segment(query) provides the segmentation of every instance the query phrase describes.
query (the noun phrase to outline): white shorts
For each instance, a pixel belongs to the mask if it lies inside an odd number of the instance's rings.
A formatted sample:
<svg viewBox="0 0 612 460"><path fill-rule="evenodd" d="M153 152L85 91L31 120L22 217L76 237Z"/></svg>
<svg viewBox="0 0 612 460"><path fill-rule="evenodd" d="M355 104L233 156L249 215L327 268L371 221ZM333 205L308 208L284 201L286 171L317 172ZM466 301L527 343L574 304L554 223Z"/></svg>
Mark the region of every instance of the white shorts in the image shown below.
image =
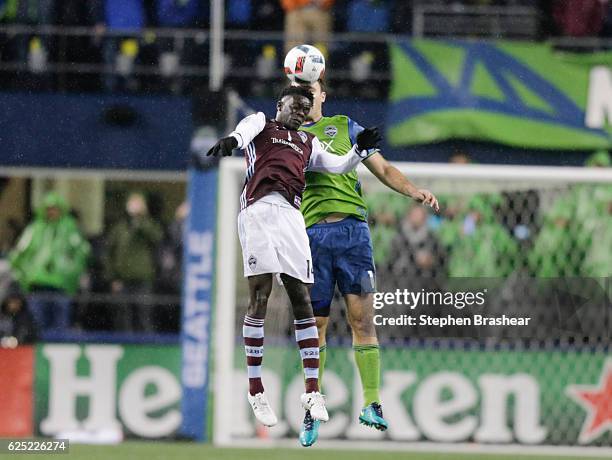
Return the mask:
<svg viewBox="0 0 612 460"><path fill-rule="evenodd" d="M245 277L261 274L271 273L286 274L305 283L314 283L312 260L309 243L302 214L285 200L280 194L274 193L263 198L241 211L238 217L238 227L243 256L244 273Z"/></svg>

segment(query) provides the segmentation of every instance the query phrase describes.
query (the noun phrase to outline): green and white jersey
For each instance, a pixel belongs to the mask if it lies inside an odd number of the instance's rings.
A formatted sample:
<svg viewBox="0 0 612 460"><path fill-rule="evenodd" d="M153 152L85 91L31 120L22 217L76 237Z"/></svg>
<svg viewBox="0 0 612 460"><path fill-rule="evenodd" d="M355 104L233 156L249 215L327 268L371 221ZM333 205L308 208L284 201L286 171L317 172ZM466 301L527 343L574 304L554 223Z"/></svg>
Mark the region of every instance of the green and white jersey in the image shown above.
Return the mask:
<svg viewBox="0 0 612 460"><path fill-rule="evenodd" d="M311 226L332 213L346 213L366 222L367 218L367 208L362 195L361 184L355 171L344 174L337 174L313 172L306 172L306 186L302 198L301 210L307 227ZM347 154L356 141L356 135L363 130L361 126L345 115L337 115L330 117L324 117L314 123L302 125L301 130L312 133L318 138L325 150L332 154L341 155Z"/></svg>

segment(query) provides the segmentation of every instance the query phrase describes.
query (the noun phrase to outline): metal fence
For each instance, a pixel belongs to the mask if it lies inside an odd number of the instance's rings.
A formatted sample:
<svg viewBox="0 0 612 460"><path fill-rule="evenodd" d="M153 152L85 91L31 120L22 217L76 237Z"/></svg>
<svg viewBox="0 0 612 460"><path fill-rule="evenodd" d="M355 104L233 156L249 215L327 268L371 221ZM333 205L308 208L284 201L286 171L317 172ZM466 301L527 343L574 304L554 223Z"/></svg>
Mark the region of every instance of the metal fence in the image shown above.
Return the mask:
<svg viewBox="0 0 612 460"><path fill-rule="evenodd" d="M212 31L200 29L147 29L117 32L108 30L103 32L91 27L72 27L5 25L0 28L0 79L5 89L39 89L59 91L84 90L120 90L169 92L190 94L194 87L213 85L209 80L220 78L225 84L255 95L264 94L270 83L283 80L281 71L286 35L280 32L225 30L222 48L215 49ZM345 84L349 93L364 98L385 96L391 77L386 45L411 37L404 35L348 33L336 33L317 45L326 47L329 64L326 75L334 86ZM490 14L489 9L464 7L458 11L434 6L415 6L414 36L476 39L506 38L531 39L535 37L536 16L531 6L512 9L518 15L509 15L506 10L499 10L499 14ZM612 49L612 39L596 38L576 38L551 38L551 44L557 48L587 51ZM222 56L216 56L223 49Z"/></svg>
<svg viewBox="0 0 612 460"><path fill-rule="evenodd" d="M432 36L457 38L462 37L474 37L520 39L534 40L538 37L540 22L540 11L534 6L505 6L465 5L457 2L449 5L439 4L423 4L415 6L413 12L413 33L415 37L428 37Z"/></svg>

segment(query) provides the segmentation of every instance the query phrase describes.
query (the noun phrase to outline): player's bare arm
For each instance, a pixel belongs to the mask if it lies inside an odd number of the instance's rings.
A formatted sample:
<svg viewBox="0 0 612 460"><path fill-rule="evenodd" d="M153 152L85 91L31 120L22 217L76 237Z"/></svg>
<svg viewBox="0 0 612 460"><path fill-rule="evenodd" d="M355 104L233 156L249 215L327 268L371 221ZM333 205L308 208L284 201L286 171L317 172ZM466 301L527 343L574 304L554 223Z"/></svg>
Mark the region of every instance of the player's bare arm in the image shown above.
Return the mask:
<svg viewBox="0 0 612 460"><path fill-rule="evenodd" d="M437 199L433 193L426 189L420 189L407 178L396 168L392 165L379 153L375 153L362 162L372 173L379 180L388 187L397 192L410 197L419 202L425 205L432 207L436 212L439 211L439 204Z"/></svg>

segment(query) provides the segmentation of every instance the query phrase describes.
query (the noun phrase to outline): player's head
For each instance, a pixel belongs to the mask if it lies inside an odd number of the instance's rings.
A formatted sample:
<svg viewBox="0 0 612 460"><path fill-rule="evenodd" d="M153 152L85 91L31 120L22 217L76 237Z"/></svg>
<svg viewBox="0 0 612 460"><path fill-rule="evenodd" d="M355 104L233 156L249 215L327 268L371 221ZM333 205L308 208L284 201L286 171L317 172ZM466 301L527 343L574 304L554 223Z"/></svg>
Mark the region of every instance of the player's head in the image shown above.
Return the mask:
<svg viewBox="0 0 612 460"><path fill-rule="evenodd" d="M326 99L326 92L327 88L324 79L320 79L314 83L310 84L304 84L300 85L297 83L293 83L293 85L300 86L306 88L310 91L313 96L313 103L311 109L306 117L306 121L312 122L317 121L323 116L322 111L322 106Z"/></svg>
<svg viewBox="0 0 612 460"><path fill-rule="evenodd" d="M305 119L311 109L313 101L313 96L308 89L300 86L289 86L283 89L278 99L276 120L280 122L286 127L290 129L298 129Z"/></svg>

